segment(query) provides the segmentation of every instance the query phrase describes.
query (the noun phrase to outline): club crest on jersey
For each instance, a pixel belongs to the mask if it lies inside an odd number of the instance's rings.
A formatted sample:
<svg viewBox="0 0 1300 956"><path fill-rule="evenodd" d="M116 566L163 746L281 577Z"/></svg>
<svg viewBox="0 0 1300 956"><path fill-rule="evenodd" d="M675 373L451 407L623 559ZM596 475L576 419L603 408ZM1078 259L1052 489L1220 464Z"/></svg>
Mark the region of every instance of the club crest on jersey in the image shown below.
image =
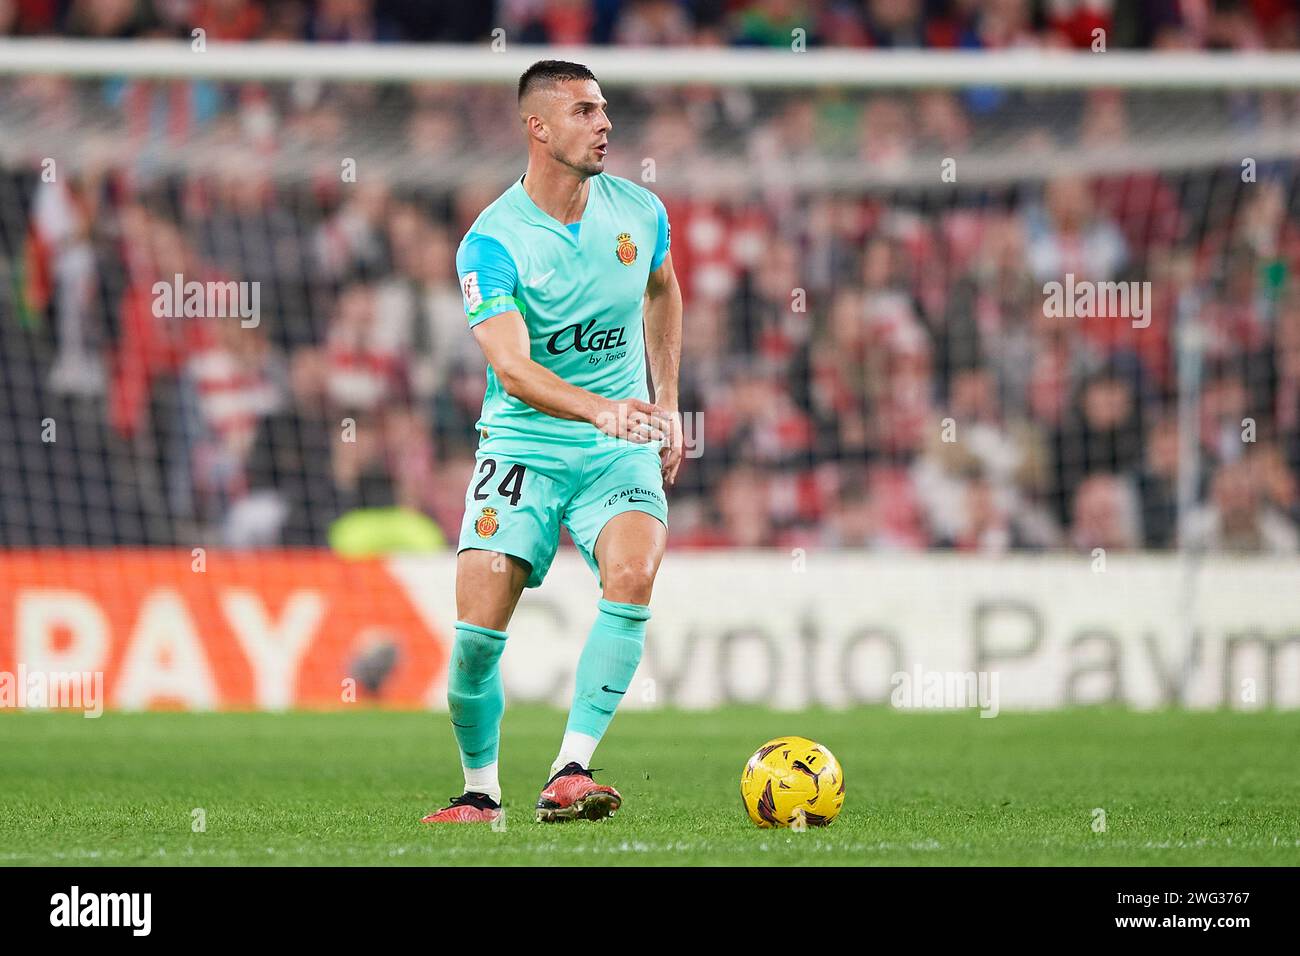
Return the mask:
<svg viewBox="0 0 1300 956"><path fill-rule="evenodd" d="M496 508L484 507L475 523L475 530L479 537L488 538L495 534L499 527Z"/></svg>
<svg viewBox="0 0 1300 956"><path fill-rule="evenodd" d="M633 264L637 256L637 247L628 233L623 233L618 236L618 243L616 251L619 261L624 265L629 265Z"/></svg>

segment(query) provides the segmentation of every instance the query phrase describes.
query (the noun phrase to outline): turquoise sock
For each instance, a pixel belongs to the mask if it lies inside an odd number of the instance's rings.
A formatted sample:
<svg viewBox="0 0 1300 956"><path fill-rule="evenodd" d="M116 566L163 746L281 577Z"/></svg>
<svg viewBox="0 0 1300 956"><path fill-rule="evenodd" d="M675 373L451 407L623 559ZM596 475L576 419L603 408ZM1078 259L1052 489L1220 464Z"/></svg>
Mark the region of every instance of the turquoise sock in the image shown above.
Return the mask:
<svg viewBox="0 0 1300 956"><path fill-rule="evenodd" d="M602 598L598 603L598 616L590 632L578 663L575 692L566 730L587 735L599 740L605 732L620 702L628 689L641 657L650 610L646 605L615 602Z"/></svg>
<svg viewBox="0 0 1300 956"><path fill-rule="evenodd" d="M485 767L497 761L500 725L505 703L499 661L506 643L507 633L457 621L448 677L448 704L454 732L461 753L462 765L469 768Z"/></svg>

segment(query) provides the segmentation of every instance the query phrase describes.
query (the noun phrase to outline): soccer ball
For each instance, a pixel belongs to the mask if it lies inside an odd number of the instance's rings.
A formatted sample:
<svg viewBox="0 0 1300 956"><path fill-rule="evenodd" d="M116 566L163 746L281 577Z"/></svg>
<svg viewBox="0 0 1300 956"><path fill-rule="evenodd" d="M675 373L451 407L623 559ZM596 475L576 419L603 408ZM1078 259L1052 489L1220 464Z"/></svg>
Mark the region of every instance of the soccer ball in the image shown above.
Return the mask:
<svg viewBox="0 0 1300 956"><path fill-rule="evenodd" d="M741 776L740 786L742 799L751 820L760 828L818 826L828 826L838 814L844 801L845 785L843 772L836 758L826 747L803 737L791 736L776 738L764 744L748 759Z"/></svg>

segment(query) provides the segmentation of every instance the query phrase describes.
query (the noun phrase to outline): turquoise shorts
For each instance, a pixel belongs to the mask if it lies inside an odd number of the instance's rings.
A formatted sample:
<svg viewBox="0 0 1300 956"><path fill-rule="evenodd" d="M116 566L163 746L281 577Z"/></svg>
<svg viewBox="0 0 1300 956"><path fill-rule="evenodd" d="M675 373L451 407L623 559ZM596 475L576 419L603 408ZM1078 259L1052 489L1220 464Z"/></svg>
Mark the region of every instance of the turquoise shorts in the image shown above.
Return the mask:
<svg viewBox="0 0 1300 956"><path fill-rule="evenodd" d="M561 525L567 528L581 555L600 580L594 550L601 530L612 517L631 510L651 514L667 527L667 507L663 489L657 443L642 445L603 436L588 443L565 443L497 434L481 439L466 497L458 550L479 549L503 553L519 558L531 567L526 587L540 586L557 552Z"/></svg>

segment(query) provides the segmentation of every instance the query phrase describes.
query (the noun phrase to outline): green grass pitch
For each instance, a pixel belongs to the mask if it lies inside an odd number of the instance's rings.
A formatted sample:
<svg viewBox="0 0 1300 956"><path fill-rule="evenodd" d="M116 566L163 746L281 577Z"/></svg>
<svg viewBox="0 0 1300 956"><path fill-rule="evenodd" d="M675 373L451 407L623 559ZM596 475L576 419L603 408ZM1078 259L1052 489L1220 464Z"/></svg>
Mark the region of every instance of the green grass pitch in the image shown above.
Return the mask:
<svg viewBox="0 0 1300 956"><path fill-rule="evenodd" d="M1097 709L979 718L975 713L903 714L884 709L790 713L738 707L710 713L620 713L597 755L598 778L621 788L625 807L610 821L546 825L534 823L531 810L562 732L564 715L554 709L515 706L506 715L502 754L507 826L425 826L417 820L460 790L459 765L445 714L377 711L273 714L107 714L99 719L52 713L0 714L0 863L7 865L671 864L1300 865L1300 713L1134 713ZM846 769L846 807L832 827L798 832L757 830L739 805L738 779L744 761L759 744L782 733L807 735L829 746ZM1095 807L1105 811L1105 832L1094 831ZM193 832L196 809L204 811L205 832Z"/></svg>

